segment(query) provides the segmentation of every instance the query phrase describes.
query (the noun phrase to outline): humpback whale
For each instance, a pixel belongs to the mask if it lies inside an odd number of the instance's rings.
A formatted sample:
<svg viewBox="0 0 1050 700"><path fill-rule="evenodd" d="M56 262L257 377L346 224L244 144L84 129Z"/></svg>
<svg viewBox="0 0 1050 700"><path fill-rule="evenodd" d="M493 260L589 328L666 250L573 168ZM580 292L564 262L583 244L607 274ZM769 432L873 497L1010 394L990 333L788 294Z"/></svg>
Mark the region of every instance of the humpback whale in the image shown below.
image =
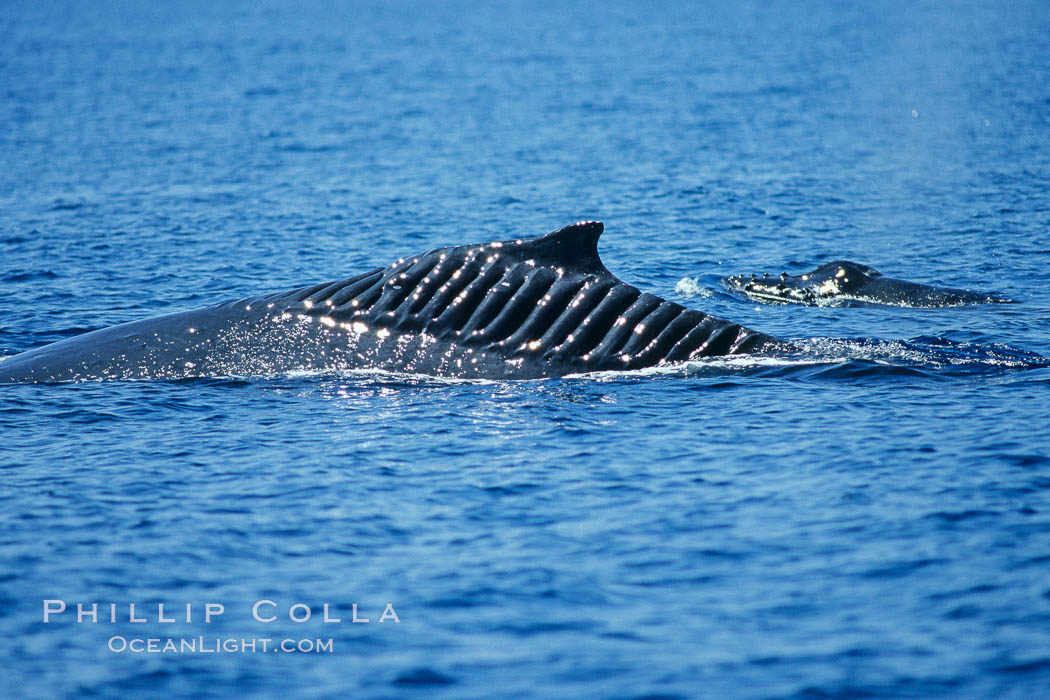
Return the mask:
<svg viewBox="0 0 1050 700"><path fill-rule="evenodd" d="M539 237L435 249L348 278L103 328L15 355L0 363L0 383L149 379L278 374L302 370L376 369L458 378L528 379L607 370L628 370L687 361L700 357L794 350L789 343L642 291L616 278L602 263L596 247L604 224L586 220Z"/></svg>
<svg viewBox="0 0 1050 700"><path fill-rule="evenodd" d="M871 267L850 261L832 261L806 273L793 276L785 272L774 278L768 274L744 276L740 275L724 278L723 282L730 290L757 301L777 304L832 305L846 305L854 302L909 307L934 308L989 303L1013 303L1013 300L991 294L971 292L966 290L928 285L887 277Z"/></svg>

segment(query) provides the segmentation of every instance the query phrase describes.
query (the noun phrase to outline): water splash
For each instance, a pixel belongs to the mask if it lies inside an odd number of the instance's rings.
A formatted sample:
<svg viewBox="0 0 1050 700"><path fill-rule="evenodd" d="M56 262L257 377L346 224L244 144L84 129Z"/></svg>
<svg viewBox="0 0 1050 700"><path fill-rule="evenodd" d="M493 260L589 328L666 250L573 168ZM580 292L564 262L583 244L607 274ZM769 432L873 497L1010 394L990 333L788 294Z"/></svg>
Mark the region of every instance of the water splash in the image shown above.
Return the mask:
<svg viewBox="0 0 1050 700"><path fill-rule="evenodd" d="M711 289L700 286L698 277L691 278L685 277L678 281L674 288L674 292L684 297L689 298L697 297L702 298L710 298L715 294Z"/></svg>

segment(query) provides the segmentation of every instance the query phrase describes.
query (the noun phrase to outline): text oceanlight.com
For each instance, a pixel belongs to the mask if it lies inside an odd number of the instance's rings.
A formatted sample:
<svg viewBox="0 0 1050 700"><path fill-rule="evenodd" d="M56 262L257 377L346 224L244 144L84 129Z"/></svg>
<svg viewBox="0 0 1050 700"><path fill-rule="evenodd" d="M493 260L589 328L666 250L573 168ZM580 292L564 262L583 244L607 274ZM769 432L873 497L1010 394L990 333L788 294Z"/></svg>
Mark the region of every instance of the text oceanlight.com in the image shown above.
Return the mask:
<svg viewBox="0 0 1050 700"><path fill-rule="evenodd" d="M128 638L118 635L110 638L107 645L109 650L116 653L224 653L228 654L247 653L333 653L334 649L333 639L283 639L275 640L271 638L208 638L203 636L183 638Z"/></svg>

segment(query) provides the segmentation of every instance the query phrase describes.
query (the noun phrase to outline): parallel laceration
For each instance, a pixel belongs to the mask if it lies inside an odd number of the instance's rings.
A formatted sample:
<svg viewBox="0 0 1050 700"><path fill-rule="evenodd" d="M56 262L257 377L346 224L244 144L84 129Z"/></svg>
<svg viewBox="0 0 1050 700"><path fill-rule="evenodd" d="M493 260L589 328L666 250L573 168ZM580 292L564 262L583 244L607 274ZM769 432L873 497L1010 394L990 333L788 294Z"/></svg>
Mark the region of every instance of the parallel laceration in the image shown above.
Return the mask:
<svg viewBox="0 0 1050 700"><path fill-rule="evenodd" d="M438 340L497 354L501 357L578 366L581 370L637 368L698 357L750 352L776 340L735 324L642 292L612 276L597 257L596 244L602 224L588 221L540 238L437 249L346 280L304 288L283 297L302 313L318 317L330 324L385 328L394 333L428 334Z"/></svg>

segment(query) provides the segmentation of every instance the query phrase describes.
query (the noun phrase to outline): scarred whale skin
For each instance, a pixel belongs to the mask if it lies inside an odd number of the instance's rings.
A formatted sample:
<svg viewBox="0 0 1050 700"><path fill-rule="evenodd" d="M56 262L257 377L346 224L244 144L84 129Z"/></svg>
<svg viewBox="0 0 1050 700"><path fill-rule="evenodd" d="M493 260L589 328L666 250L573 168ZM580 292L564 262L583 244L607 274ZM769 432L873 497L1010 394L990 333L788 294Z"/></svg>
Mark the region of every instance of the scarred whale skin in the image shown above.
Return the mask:
<svg viewBox="0 0 1050 700"><path fill-rule="evenodd" d="M908 307L933 308L990 303L1014 303L1013 300L992 294L973 292L961 289L928 285L887 277L871 267L850 261L832 261L806 273L792 276L782 272L777 278L769 275L731 276L722 280L729 289L754 300L775 304L840 305L855 302Z"/></svg>
<svg viewBox="0 0 1050 700"><path fill-rule="evenodd" d="M789 343L643 292L617 279L601 262L596 247L604 226L602 222L581 222L540 237L436 249L350 278L284 292L242 299L97 330L15 355L0 364L0 383L270 375L302 370L376 369L459 378L527 379L606 370L627 370L686 361L699 357L790 350Z"/></svg>

